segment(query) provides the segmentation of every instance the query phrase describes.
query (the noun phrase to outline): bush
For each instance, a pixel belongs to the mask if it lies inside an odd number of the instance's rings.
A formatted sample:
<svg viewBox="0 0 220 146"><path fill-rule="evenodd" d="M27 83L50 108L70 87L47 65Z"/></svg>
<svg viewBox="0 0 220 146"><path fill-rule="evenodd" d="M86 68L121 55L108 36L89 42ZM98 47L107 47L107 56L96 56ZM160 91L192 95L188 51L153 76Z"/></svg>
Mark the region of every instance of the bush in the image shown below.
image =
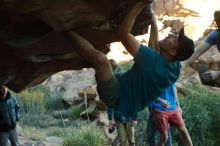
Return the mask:
<svg viewBox="0 0 220 146"><path fill-rule="evenodd" d="M83 108L80 106L73 106L69 109L68 110L68 115L73 118L75 119L80 117L81 112L83 112Z"/></svg>
<svg viewBox="0 0 220 146"><path fill-rule="evenodd" d="M220 105L219 101L220 93L215 91L213 91L203 86L195 85L187 85L185 88L187 94L186 95L182 94L180 94L180 98L183 111L183 118L185 119L188 130L192 138L194 145L218 145L220 142L220 108L219 110Z"/></svg>
<svg viewBox="0 0 220 146"><path fill-rule="evenodd" d="M22 92L18 94L14 94L17 98L19 104L21 108L21 118L20 123L25 125L34 126L38 126L38 125L41 121L41 117L43 116L46 111L46 109L44 99L45 93L43 89L43 87L39 86L37 87L31 88Z"/></svg>
<svg viewBox="0 0 220 146"><path fill-rule="evenodd" d="M63 146L102 146L106 144L106 140L107 138L105 136L104 131L99 128L89 126L81 129L77 129L73 128L72 129L68 128L65 136L63 140Z"/></svg>

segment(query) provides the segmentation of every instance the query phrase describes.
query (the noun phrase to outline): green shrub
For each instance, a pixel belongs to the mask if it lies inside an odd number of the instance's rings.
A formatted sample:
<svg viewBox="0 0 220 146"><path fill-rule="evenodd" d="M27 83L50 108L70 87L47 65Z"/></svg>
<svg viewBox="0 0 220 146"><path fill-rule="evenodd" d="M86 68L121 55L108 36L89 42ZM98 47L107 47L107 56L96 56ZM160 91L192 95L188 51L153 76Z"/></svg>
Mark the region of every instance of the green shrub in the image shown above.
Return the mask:
<svg viewBox="0 0 220 146"><path fill-rule="evenodd" d="M73 118L75 119L80 117L81 112L83 112L83 108L80 106L73 106L69 109L68 110L68 115Z"/></svg>
<svg viewBox="0 0 220 146"><path fill-rule="evenodd" d="M95 127L86 127L81 129L79 129L77 130L73 128L71 129L68 128L67 132L63 140L63 146L104 146L106 144L106 140L107 138L105 136L104 131L99 128Z"/></svg>
<svg viewBox="0 0 220 146"><path fill-rule="evenodd" d="M186 125L191 136L193 141L194 145L218 145L220 142L220 111L219 106L220 108L220 102L217 101L219 101L220 93L216 91L211 90L203 86L195 85L187 85L185 88L187 94L180 94L180 98L183 111L183 116L186 122Z"/></svg>
<svg viewBox="0 0 220 146"><path fill-rule="evenodd" d="M63 103L63 98L59 96L55 97L46 97L44 98L46 109L50 111L63 109L64 108Z"/></svg>

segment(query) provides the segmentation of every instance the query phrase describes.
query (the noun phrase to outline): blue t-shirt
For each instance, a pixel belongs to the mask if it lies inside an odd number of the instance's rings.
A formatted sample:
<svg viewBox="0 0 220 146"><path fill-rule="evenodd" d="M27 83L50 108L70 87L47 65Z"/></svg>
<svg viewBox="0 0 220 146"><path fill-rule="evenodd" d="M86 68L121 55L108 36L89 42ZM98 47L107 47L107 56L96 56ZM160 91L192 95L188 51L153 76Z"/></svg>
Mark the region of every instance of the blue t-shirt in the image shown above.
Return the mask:
<svg viewBox="0 0 220 146"><path fill-rule="evenodd" d="M137 54L134 58L134 64L131 69L122 75L118 77L119 85L120 89L117 97L119 102L117 107L120 112L127 118L132 117L140 111L144 109L148 104L152 102L164 92L167 87L168 87L178 79L180 72L180 68L181 66L179 61L168 63L166 59L154 50L141 44L139 50Z"/></svg>
<svg viewBox="0 0 220 146"><path fill-rule="evenodd" d="M219 33L216 29L215 31L213 31L206 37L205 42L212 46L213 45L215 45L216 44L219 51L220 53L220 31Z"/></svg>
<svg viewBox="0 0 220 146"><path fill-rule="evenodd" d="M175 85L173 84L167 88L163 94L161 94L160 98L165 100L169 102L170 106L169 108L165 108L159 103L155 101L150 104L149 107L154 110L167 111L171 111L176 109L177 103L176 105L175 90Z"/></svg>

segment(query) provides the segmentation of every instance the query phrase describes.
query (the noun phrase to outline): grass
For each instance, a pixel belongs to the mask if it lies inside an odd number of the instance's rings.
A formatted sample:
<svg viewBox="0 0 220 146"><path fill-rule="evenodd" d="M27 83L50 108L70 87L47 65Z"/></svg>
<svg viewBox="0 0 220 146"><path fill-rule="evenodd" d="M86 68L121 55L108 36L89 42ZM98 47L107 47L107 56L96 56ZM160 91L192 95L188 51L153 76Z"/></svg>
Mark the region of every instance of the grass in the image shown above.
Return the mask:
<svg viewBox="0 0 220 146"><path fill-rule="evenodd" d="M76 128L69 129L69 127L63 141L63 146L101 146L105 145L107 141L106 140L105 134L103 130L99 128L95 127L91 127L90 126L80 129L74 129Z"/></svg>
<svg viewBox="0 0 220 146"><path fill-rule="evenodd" d="M22 128L24 135L24 137L32 140L42 140L46 137L45 132L46 134L46 130L38 128L27 126L23 126Z"/></svg>
<svg viewBox="0 0 220 146"><path fill-rule="evenodd" d="M87 126L82 127L84 128L71 127L63 128L58 127L54 127L49 129L48 135L53 136L63 137L63 142L62 146L103 146L105 145L107 141L105 140L107 139L104 132L105 131L98 127Z"/></svg>
<svg viewBox="0 0 220 146"><path fill-rule="evenodd" d="M57 110L64 109L63 101L63 97L59 96L55 96L57 97L48 97L44 98L45 104L45 106L48 111L52 111Z"/></svg>
<svg viewBox="0 0 220 146"><path fill-rule="evenodd" d="M64 137L65 133L65 128L57 127L52 127L48 129L48 131L47 135L51 136Z"/></svg>
<svg viewBox="0 0 220 146"><path fill-rule="evenodd" d="M12 93L16 96L21 108L21 118L19 122L22 128L24 133L24 137L33 140L42 140L49 135L61 137L63 140L63 146L101 146L105 145L106 141L105 132L100 128L88 126L83 125L85 128L78 128L71 126L72 121L71 120L79 118L81 113L83 110L83 106L77 106L67 109L69 110L64 110L63 106L62 97L58 97L52 98L49 95L48 91L41 85L29 89L22 92L18 94ZM52 115L48 113L54 111ZM52 126L54 128L48 128ZM66 121L70 121L67 123ZM61 127L54 127L59 126Z"/></svg>
<svg viewBox="0 0 220 146"><path fill-rule="evenodd" d="M47 113L56 109L63 109L63 106L62 97L51 97L50 98L49 93L42 85L38 85L38 86L33 87L22 92L18 94L14 93L13 93L17 98L17 100L21 108L21 118L20 122L21 126L23 125L28 126L41 127L46 127L51 126L58 125L59 121L55 119L50 115Z"/></svg>
<svg viewBox="0 0 220 146"><path fill-rule="evenodd" d="M44 99L45 94L42 89L42 87L35 87L35 89L32 89L26 90L18 94L13 93L17 98L17 100L21 108L21 119L20 121L21 125L38 126L42 122L41 117L43 117L46 111L46 109Z"/></svg>

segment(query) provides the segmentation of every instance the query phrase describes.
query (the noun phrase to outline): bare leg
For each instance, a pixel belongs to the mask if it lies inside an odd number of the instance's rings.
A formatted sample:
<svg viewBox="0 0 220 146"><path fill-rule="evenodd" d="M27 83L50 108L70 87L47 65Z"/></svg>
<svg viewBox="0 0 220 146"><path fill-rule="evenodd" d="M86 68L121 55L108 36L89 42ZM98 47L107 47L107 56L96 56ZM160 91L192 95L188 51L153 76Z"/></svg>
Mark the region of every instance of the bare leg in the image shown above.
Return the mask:
<svg viewBox="0 0 220 146"><path fill-rule="evenodd" d="M158 132L160 133L160 139L158 145L159 146L164 146L166 144L168 137L168 132L166 131L162 131Z"/></svg>
<svg viewBox="0 0 220 146"><path fill-rule="evenodd" d="M128 139L129 145L130 146L134 146L135 144L135 129L133 124L132 126L132 122L128 122L126 125L126 131Z"/></svg>
<svg viewBox="0 0 220 146"><path fill-rule="evenodd" d="M193 146L191 138L188 132L188 131L185 126L181 126L183 127L178 128L180 136L181 136L182 140L182 142L183 142L185 146Z"/></svg>
<svg viewBox="0 0 220 146"><path fill-rule="evenodd" d="M123 122L116 121L116 124L118 132L118 138L120 142L120 146L126 146L127 145L126 134L125 124L121 123Z"/></svg>
<svg viewBox="0 0 220 146"><path fill-rule="evenodd" d="M72 31L68 33L70 34L69 35L74 42L75 43L76 43L78 47L76 48L78 53L85 59L94 66L94 67L96 71L96 78L100 81L107 81L111 79L113 75L113 72L110 64L108 59L105 55L105 54L98 50L94 48L92 44L88 41L76 33Z"/></svg>

